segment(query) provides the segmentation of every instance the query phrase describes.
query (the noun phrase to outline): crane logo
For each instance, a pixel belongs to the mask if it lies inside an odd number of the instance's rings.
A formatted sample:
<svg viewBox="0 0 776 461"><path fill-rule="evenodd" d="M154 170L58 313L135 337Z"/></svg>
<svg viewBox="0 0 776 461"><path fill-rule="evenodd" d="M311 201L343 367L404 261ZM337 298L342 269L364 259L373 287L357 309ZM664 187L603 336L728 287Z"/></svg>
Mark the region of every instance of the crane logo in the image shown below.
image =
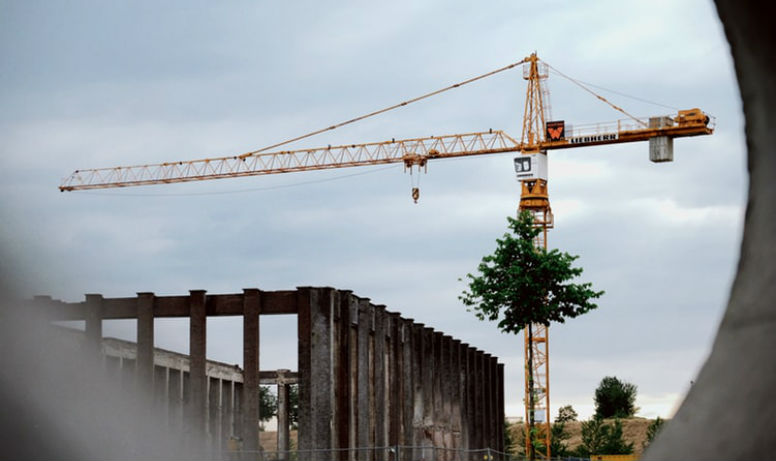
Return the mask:
<svg viewBox="0 0 776 461"><path fill-rule="evenodd" d="M556 141L561 140L565 138L565 122L561 120L562 121L551 121L546 123L546 136L547 140L552 141Z"/></svg>

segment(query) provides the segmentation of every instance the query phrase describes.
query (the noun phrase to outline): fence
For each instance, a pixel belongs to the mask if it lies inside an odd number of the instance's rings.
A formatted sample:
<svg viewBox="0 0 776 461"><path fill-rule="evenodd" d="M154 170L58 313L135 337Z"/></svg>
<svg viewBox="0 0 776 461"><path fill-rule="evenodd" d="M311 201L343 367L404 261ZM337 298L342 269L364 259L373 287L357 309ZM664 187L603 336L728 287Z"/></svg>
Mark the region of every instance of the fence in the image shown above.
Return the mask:
<svg viewBox="0 0 776 461"><path fill-rule="evenodd" d="M489 448L479 449L456 449L428 446L387 446L382 447L303 450L278 451L250 450L231 450L224 453L226 459L232 461L308 461L312 460L321 461L524 461L528 459L524 456L508 453ZM601 457L581 458L574 457L558 458L552 457L551 460L576 461L590 461L596 459L610 459ZM637 459L632 455L625 455L629 461ZM540 460L545 458L536 458Z"/></svg>

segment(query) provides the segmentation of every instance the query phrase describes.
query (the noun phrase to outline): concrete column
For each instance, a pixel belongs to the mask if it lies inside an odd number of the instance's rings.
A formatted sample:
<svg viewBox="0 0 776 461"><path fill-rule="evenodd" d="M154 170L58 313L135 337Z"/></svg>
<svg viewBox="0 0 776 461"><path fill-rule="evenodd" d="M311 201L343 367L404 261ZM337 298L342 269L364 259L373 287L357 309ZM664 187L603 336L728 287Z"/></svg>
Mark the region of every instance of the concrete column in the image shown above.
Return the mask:
<svg viewBox="0 0 776 461"><path fill-rule="evenodd" d="M451 347L451 410L450 408L451 416L452 448L457 449L462 449L462 432L461 425L462 417L461 368L461 340L451 340ZM460 459L457 456L453 459Z"/></svg>
<svg viewBox="0 0 776 461"><path fill-rule="evenodd" d="M466 449L471 449L469 424L472 409L469 405L469 397L470 389L468 369L468 355L469 345L466 343L460 343L460 381L461 425L461 448Z"/></svg>
<svg viewBox="0 0 776 461"><path fill-rule="evenodd" d="M485 432L484 442L486 447L492 449L494 448L493 437L493 407L492 403L493 391L493 383L491 377L491 354L484 354L483 361L483 369L482 373L483 379L483 393L484 415L483 428Z"/></svg>
<svg viewBox="0 0 776 461"><path fill-rule="evenodd" d="M373 377L374 395L374 411L375 431L373 446L378 447L384 447L387 445L389 424L389 411L386 398L388 390L386 388L386 341L387 332L386 323L385 305L376 305L374 308L374 330L373 339L374 343L373 354L374 373ZM374 457L379 461L384 461L385 450L377 450Z"/></svg>
<svg viewBox="0 0 776 461"><path fill-rule="evenodd" d="M402 431L403 409L403 401L401 397L401 380L403 371L402 364L402 350L401 319L398 313L390 313L390 330L391 342L389 379L389 386L390 394L389 399L390 417L388 445L393 446L403 444L401 435ZM396 461L395 456L393 461Z"/></svg>
<svg viewBox="0 0 776 461"><path fill-rule="evenodd" d="M187 405L188 413L186 419L187 425L193 437L201 439L205 432L205 412L207 404L206 347L206 326L207 322L205 290L191 290L189 299L190 319L190 326L189 337L190 373L189 377L190 389L189 401Z"/></svg>
<svg viewBox="0 0 776 461"><path fill-rule="evenodd" d="M335 382L334 387L335 398L333 412L333 426L332 435L334 448L349 448L350 434L351 399L350 372L350 352L351 304L355 300L350 290L340 290L339 295L339 303L335 308L333 337L334 343L333 349L334 369L333 374ZM349 455L345 450L337 452L334 458L342 461L347 461Z"/></svg>
<svg viewBox="0 0 776 461"><path fill-rule="evenodd" d="M102 339L103 300L102 294L86 294L85 313L85 326L86 348L88 354L98 357L101 353Z"/></svg>
<svg viewBox="0 0 776 461"><path fill-rule="evenodd" d="M503 432L503 419L499 420L500 414L498 407L498 366L497 357L493 356L490 359L491 389L491 427L492 435L491 437L493 449L498 449L500 439L499 434Z"/></svg>
<svg viewBox="0 0 776 461"><path fill-rule="evenodd" d="M358 309L358 326L357 379L358 383L357 388L357 404L356 408L358 425L357 430L357 447L369 447L372 433L370 409L373 407L370 401L371 385L371 376L369 358L369 347L371 332L371 310L368 298L360 298ZM367 461L371 461L371 457L365 456L362 458L359 453L359 458Z"/></svg>
<svg viewBox="0 0 776 461"><path fill-rule="evenodd" d="M425 329L424 324L416 323L412 325L412 397L413 401L412 438L411 446L418 447L427 445L424 424L425 407L426 403L424 382L425 378L423 371L424 364L427 360L424 357L426 338L424 333ZM413 449L412 459L425 459L423 450Z"/></svg>
<svg viewBox="0 0 776 461"><path fill-rule="evenodd" d="M243 449L250 451L259 450L260 393L259 381L260 359L260 329L261 295L260 290L253 288L243 289L243 379L244 387L243 394L242 429Z"/></svg>
<svg viewBox="0 0 776 461"><path fill-rule="evenodd" d="M147 392L153 388L154 376L154 293L142 292L144 293L137 293L137 345L136 378L140 392Z"/></svg>
<svg viewBox="0 0 776 461"><path fill-rule="evenodd" d="M424 327L422 334L423 341L422 344L423 349L421 370L422 376L423 400L423 432L422 445L426 447L434 447L434 425L435 407L434 403L435 399L434 386L435 365L434 356L434 332L432 327ZM432 448L424 451L424 459L435 459L435 452Z"/></svg>
<svg viewBox="0 0 776 461"><path fill-rule="evenodd" d="M401 401L403 406L402 415L402 433L401 444L409 446L414 446L414 430L413 426L414 410L414 382L415 376L413 370L413 359L415 347L413 340L413 325L414 323L412 319L405 319L400 322L401 330L402 349L401 368L402 372L401 387ZM412 456L411 452L407 451L406 455Z"/></svg>
<svg viewBox="0 0 776 461"><path fill-rule="evenodd" d="M331 288L320 288L300 287L298 291L299 379L300 401L299 444L300 450L326 450L332 447L332 406L333 394L332 352L331 345L332 337L331 328L333 307L337 302L337 292ZM306 459L315 460L330 459L330 453L322 451L312 451Z"/></svg>
<svg viewBox="0 0 776 461"><path fill-rule="evenodd" d="M235 435L233 428L233 421L232 423L233 412L232 403L233 381L227 380L222 383L221 401L220 404L222 409L221 416L222 438L222 443L224 443L231 437Z"/></svg>
<svg viewBox="0 0 776 461"><path fill-rule="evenodd" d="M434 332L432 338L432 357L433 363L431 371L432 375L432 382L433 408L432 419L433 435L432 442L434 447L439 448L444 448L444 395L443 385L445 369L443 346L443 332ZM437 451L436 460L445 461L444 455L444 451Z"/></svg>
<svg viewBox="0 0 776 461"><path fill-rule="evenodd" d="M504 433L501 428L505 421L504 380L504 364L498 364L497 373L497 393L498 399L497 412L499 421L498 440L498 444L497 449L503 452L507 451L505 446Z"/></svg>
<svg viewBox="0 0 776 461"><path fill-rule="evenodd" d="M287 382L287 374L290 370L280 368L277 372L277 440L278 460L284 460L288 459L288 452L290 449L290 443L289 432L290 428L289 421L289 407L288 394L289 386Z"/></svg>
<svg viewBox="0 0 776 461"><path fill-rule="evenodd" d="M443 442L443 446L447 449L445 459L452 460L453 436L453 417L452 413L453 397L453 388L456 382L452 358L452 336L444 335L441 342L442 376L442 414L443 434L444 438Z"/></svg>
<svg viewBox="0 0 776 461"><path fill-rule="evenodd" d="M358 412L359 404L359 389L358 385L359 367L359 299L355 296L351 295L348 302L350 313L349 342L349 405L350 409L349 414L348 447L353 448L358 447L359 421L359 416ZM349 460L353 461L357 459L357 453L352 450L348 452Z"/></svg>
<svg viewBox="0 0 776 461"><path fill-rule="evenodd" d="M484 412L483 389L482 364L482 353L475 349L472 353L472 369L473 397L474 419L472 426L474 435L475 449L480 449L485 448L484 433Z"/></svg>

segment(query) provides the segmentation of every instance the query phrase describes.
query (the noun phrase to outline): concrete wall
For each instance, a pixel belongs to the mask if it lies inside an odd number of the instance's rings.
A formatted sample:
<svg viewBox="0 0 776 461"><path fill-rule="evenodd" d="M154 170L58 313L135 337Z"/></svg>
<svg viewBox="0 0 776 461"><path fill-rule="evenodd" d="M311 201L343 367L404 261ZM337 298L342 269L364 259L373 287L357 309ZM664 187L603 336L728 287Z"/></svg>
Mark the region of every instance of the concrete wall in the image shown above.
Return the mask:
<svg viewBox="0 0 776 461"><path fill-rule="evenodd" d="M452 450L489 447L503 452L503 388L504 370L494 357L423 325L402 317L349 292L330 288L300 288L298 307L300 408L299 449L373 447L378 449L357 455L359 459L369 461L394 459L389 448L398 446L419 447L408 457L429 459L454 459ZM328 453L312 453L310 459L325 459ZM344 461L356 453L343 451L338 455Z"/></svg>

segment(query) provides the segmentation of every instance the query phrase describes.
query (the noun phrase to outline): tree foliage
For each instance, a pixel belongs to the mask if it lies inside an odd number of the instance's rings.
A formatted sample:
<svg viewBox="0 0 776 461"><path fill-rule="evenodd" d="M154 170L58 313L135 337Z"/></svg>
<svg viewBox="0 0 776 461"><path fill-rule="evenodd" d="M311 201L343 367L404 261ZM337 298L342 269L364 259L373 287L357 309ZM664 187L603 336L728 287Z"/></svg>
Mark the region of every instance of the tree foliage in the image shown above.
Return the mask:
<svg viewBox="0 0 776 461"><path fill-rule="evenodd" d="M658 433L659 433L665 422L666 421L658 416L655 420L654 420L648 425L646 435L646 439L643 444L643 448L646 448L653 440Z"/></svg>
<svg viewBox="0 0 776 461"><path fill-rule="evenodd" d="M591 420L583 422L581 427L582 437L582 443L577 449L575 455L582 457L588 457L595 454L617 455L618 454L629 454L633 453L633 443L626 442L623 437L622 422L618 419L611 424L606 424L602 418L594 417Z"/></svg>
<svg viewBox="0 0 776 461"><path fill-rule="evenodd" d="M265 422L269 420L273 417L277 416L278 406L277 397L272 391L270 386L260 386L260 418L261 422ZM288 394L289 418L289 423L293 429L298 425L299 404L298 385L289 385Z"/></svg>
<svg viewBox="0 0 776 461"><path fill-rule="evenodd" d="M615 377L604 377L595 392L595 416L601 418L626 418L634 416L637 410L635 403L637 392L637 387L633 384L620 380Z"/></svg>
<svg viewBox="0 0 776 461"><path fill-rule="evenodd" d="M496 241L497 247L493 254L484 256L478 267L479 275L466 274L470 284L459 298L481 320L498 321L498 327L503 332L516 334L528 327L528 342L532 341L532 324L549 325L551 321L562 323L568 318L573 318L597 307L592 301L604 293L591 290L591 283L571 283L584 271L572 265L578 257L554 249L549 251L535 246L535 239L542 230L534 226L532 214L524 210L516 219L508 217L508 232ZM528 426L529 437L528 444L534 448L528 450L528 456L533 460L537 451L544 451L544 438L538 436L538 430L534 425L534 415L529 411ZM532 367L528 367L528 385L531 401L529 405L533 408L533 395L534 382L532 374ZM528 361L532 362L530 347Z"/></svg>
<svg viewBox="0 0 776 461"><path fill-rule="evenodd" d="M259 398L260 410L260 421L265 422L269 420L277 414L277 399L271 391L269 386L260 386Z"/></svg>
<svg viewBox="0 0 776 461"><path fill-rule="evenodd" d="M556 422L551 425L551 438L550 449L552 457L563 458L568 457L570 454L566 441L570 439L571 435L565 431L565 422Z"/></svg>
<svg viewBox="0 0 776 461"><path fill-rule="evenodd" d="M504 420L503 435L504 445L504 449L507 454L514 454L514 449L515 441L512 435L511 425L507 419Z"/></svg>
<svg viewBox="0 0 776 461"><path fill-rule="evenodd" d="M576 268L571 265L578 257L554 249L549 251L535 246L534 239L542 230L533 226L533 218L529 212L524 212L516 219L508 217L508 227L510 231L497 241L497 247L493 254L483 257L478 267L479 275L466 274L470 285L459 298L467 307L472 308L480 320L498 321L498 327L505 333L518 333L531 323L549 325L551 321L562 323L568 318L574 318L598 306L590 301L601 296L604 291L593 291L590 283L570 283L583 273L583 268Z"/></svg>
<svg viewBox="0 0 776 461"><path fill-rule="evenodd" d="M563 423L571 421L577 421L578 415L571 405L566 405L558 409L558 415L555 420L556 423Z"/></svg>

